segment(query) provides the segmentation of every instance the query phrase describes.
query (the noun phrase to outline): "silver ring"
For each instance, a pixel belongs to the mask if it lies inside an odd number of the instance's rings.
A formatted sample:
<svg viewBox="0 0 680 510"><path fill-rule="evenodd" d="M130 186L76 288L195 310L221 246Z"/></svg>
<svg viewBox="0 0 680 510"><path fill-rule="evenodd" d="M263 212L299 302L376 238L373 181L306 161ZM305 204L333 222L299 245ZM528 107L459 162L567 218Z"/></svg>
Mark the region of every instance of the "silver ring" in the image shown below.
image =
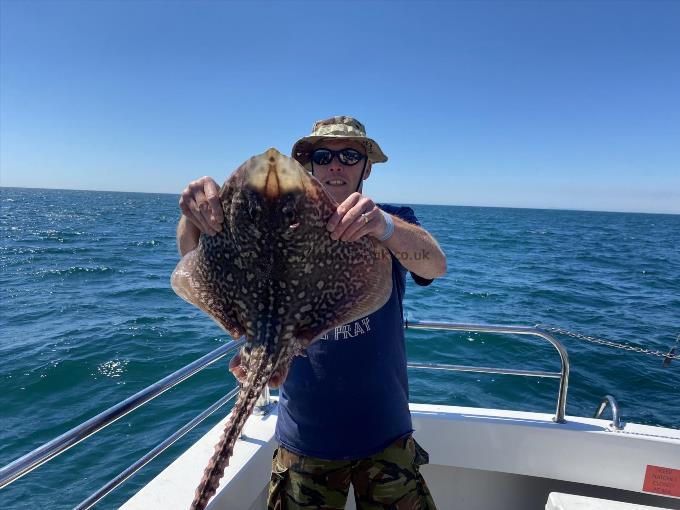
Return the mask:
<svg viewBox="0 0 680 510"><path fill-rule="evenodd" d="M363 217L364 223L364 224L368 224L370 220L369 217L369 213L365 213L361 214L362 219Z"/></svg>

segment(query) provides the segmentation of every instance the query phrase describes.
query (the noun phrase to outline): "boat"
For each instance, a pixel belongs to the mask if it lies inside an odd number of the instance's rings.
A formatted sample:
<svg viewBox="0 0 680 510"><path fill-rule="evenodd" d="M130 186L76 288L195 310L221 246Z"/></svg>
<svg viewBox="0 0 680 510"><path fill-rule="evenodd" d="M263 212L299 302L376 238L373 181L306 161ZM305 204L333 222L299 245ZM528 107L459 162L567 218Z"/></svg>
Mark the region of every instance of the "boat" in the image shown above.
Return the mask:
<svg viewBox="0 0 680 510"><path fill-rule="evenodd" d="M430 462L421 469L439 510L532 510L609 510L680 509L680 429L621 422L616 398L605 394L592 417L570 416L566 412L570 365L567 351L559 340L546 328L414 321L404 322L406 329L462 331L536 337L551 344L559 355L561 370L556 372L429 363L408 363L411 369L473 372L559 379L554 413L544 413L417 403L410 403L415 438L430 454ZM265 390L234 449L234 453L217 492L208 505L209 510L252 510L265 508L272 455L276 447L275 430L277 415L276 399ZM235 352L245 341L241 339L228 342L199 359L0 469L0 488L4 487L213 363ZM119 508L124 510L183 509L189 508L198 481L229 416L225 417ZM236 396L236 389L229 392L79 504L77 510L90 509L171 445ZM351 493L346 509L356 509ZM602 418L608 408L612 419Z"/></svg>

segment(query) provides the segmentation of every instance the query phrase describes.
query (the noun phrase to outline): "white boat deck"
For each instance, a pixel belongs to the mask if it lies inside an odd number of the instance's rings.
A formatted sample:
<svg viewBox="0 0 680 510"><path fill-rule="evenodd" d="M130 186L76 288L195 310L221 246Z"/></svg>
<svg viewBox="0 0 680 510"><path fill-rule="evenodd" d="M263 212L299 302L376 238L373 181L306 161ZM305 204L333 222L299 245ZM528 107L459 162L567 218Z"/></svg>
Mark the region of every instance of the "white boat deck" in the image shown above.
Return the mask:
<svg viewBox="0 0 680 510"><path fill-rule="evenodd" d="M554 423L550 414L420 404L411 404L416 439L430 454L430 463L421 470L440 509L491 510L544 509L551 492L557 492L655 508L680 509L680 498L642 492L649 465L667 468L680 475L680 430L631 424L626 424L623 431L614 431L608 421L568 416L565 424ZM234 455L217 492L208 508L240 510L263 509L270 472L272 454L276 446L274 435L276 416L275 412L266 416L252 416L246 425L243 438L236 443ZM184 509L189 507L196 487L224 425L223 420L120 508L125 510ZM553 507L568 510L574 508L626 508L619 506L584 507L586 500L564 498L571 506ZM669 490L662 484L653 486L652 491ZM354 509L351 500L346 508Z"/></svg>

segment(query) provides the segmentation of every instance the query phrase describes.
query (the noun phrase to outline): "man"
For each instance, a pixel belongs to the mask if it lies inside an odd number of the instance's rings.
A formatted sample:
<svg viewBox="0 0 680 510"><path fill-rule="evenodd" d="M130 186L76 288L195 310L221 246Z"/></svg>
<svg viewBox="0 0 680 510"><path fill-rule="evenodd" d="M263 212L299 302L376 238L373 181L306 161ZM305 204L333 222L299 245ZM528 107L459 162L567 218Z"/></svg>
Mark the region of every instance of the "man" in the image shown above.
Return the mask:
<svg viewBox="0 0 680 510"><path fill-rule="evenodd" d="M352 242L364 236L372 236L392 252L392 293L387 303L368 317L336 328L307 348L306 356L294 358L288 374L275 374L270 381L270 386L281 386L276 434L280 445L273 459L268 508L275 510L305 508L343 509L351 482L359 509L435 509L434 504L418 467L427 462L427 453L414 441L408 403L408 386L402 320L402 306L406 272L410 271L417 284L427 285L446 272L446 259L435 239L421 227L410 208L376 204L362 192L363 181L370 176L373 164L385 162L387 158L377 143L366 135L364 126L352 117L338 116L315 123L312 134L297 141L293 148L293 157L315 176L339 205L326 226L330 236L343 242ZM212 236L221 229L223 214L216 182L207 176L191 183L182 193L180 204L183 213L177 229L178 247L182 255L196 247L201 232ZM237 355L230 364L230 370L240 379L244 374Z"/></svg>

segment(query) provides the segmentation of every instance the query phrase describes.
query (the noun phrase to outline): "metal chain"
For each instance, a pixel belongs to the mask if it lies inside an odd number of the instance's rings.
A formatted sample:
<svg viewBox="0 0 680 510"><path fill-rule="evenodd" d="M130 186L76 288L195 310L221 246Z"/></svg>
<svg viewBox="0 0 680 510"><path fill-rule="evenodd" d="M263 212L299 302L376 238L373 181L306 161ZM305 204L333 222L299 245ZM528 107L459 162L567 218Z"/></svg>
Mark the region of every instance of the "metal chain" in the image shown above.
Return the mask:
<svg viewBox="0 0 680 510"><path fill-rule="evenodd" d="M626 344L618 343L603 339L585 335L577 332L573 332L563 328L542 324L537 324L536 328L542 329L548 331L561 334L592 343L620 349L639 353L663 358L669 360L680 359L680 354L674 354L672 349L668 352L664 352L656 350L652 350Z"/></svg>

